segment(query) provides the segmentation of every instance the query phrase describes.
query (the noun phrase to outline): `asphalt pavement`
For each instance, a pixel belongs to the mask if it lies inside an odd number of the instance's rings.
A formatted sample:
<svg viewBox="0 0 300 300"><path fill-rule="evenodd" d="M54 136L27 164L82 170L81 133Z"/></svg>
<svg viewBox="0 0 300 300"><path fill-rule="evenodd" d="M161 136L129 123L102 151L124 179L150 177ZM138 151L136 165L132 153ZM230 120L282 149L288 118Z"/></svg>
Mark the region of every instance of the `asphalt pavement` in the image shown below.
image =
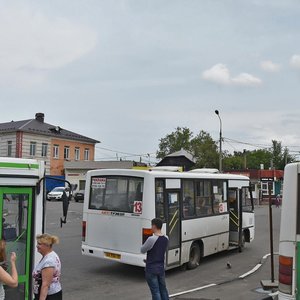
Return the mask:
<svg viewBox="0 0 300 300"><path fill-rule="evenodd" d="M67 224L61 229L59 221L63 205L59 202L47 202L47 232L60 236L61 242L55 249L60 256L63 264L62 281L65 300L100 299L122 300L151 299L148 288L144 279L144 272L142 268L120 264L116 262L106 261L81 255L81 235L82 203L71 202ZM167 283L170 294L175 294L209 285L216 284L208 288L176 297L172 299L230 300L234 299L257 300L262 299L267 296L260 289L260 280L270 278L270 259L267 259L259 270L245 279L238 279L239 276L247 272L257 265L265 254L269 253L269 237L268 206L256 207L256 232L255 239L251 244L247 244L242 254L235 250L223 252L203 259L199 267L195 270L185 271L180 268L174 269L167 272ZM280 209L273 208L274 228L274 250L278 253L278 246L280 215ZM278 260L276 255L275 260L275 266ZM229 261L231 268L226 267Z"/></svg>

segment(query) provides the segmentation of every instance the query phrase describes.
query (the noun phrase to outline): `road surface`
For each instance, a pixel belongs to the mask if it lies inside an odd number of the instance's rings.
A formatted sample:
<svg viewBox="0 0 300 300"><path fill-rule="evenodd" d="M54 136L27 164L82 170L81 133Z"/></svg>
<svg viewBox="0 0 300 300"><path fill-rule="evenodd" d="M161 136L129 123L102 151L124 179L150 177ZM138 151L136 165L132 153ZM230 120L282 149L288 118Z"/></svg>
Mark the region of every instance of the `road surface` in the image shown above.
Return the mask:
<svg viewBox="0 0 300 300"><path fill-rule="evenodd" d="M63 266L62 280L65 300L100 299L122 300L151 299L148 288L145 282L143 269L114 262L100 260L81 255L81 234L82 204L71 201L68 222L62 229L58 226L62 203L58 202L47 202L47 232L60 236L61 242L55 249L61 258ZM269 258L260 269L252 275L242 280L235 280L241 275L247 272L257 265L263 256L269 252L268 207L256 207L256 234L254 242L247 245L242 254L237 251L225 252L203 259L200 265L196 270L184 271L179 268L167 272L167 283L170 294L175 294L188 290L212 284L224 283L196 292L187 294L174 298L178 299L225 300L239 299L252 300L262 299L267 296L255 290L260 289L260 280L270 278L270 262ZM273 208L274 222L274 249L278 253L278 244L280 213L280 209ZM232 269L227 269L227 261L231 263ZM275 257L275 264L278 258Z"/></svg>

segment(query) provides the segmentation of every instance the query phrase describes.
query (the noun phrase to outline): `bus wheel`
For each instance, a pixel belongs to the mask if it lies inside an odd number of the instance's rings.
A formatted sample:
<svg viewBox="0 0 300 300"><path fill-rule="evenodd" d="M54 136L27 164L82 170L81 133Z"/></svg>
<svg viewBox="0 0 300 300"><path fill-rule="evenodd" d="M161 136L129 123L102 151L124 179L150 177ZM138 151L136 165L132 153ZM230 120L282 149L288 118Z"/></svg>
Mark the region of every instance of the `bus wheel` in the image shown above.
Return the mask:
<svg viewBox="0 0 300 300"><path fill-rule="evenodd" d="M191 247L190 250L189 262L187 263L187 267L189 270L197 268L200 262L201 255L201 251L199 245L199 244L194 242Z"/></svg>

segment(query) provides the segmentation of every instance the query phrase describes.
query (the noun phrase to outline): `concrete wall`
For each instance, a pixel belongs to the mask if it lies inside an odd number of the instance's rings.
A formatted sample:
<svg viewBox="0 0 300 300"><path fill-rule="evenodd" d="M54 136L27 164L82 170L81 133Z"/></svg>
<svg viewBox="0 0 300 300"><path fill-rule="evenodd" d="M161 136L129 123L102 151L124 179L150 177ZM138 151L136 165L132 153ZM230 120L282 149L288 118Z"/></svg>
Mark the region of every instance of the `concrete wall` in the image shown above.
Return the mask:
<svg viewBox="0 0 300 300"><path fill-rule="evenodd" d="M7 157L7 143L8 141L12 141L12 153L11 157L16 157L16 133L6 133L4 134L0 134L0 157Z"/></svg>
<svg viewBox="0 0 300 300"><path fill-rule="evenodd" d="M44 161L45 162L45 166L46 174L49 175L50 173L50 165L51 145L51 138L47 136L31 134L27 133L23 133L22 153L22 157L25 158L34 158L40 161ZM30 143L32 142L36 142L36 154L34 157L30 155ZM46 157L42 157L42 144L47 142L48 146L47 155Z"/></svg>
<svg viewBox="0 0 300 300"><path fill-rule="evenodd" d="M75 192L79 190L80 189L79 184L80 181L86 181L86 176L87 170L70 170L66 169L65 172L65 176L66 180L70 182L72 184L77 185L77 190L76 188Z"/></svg>

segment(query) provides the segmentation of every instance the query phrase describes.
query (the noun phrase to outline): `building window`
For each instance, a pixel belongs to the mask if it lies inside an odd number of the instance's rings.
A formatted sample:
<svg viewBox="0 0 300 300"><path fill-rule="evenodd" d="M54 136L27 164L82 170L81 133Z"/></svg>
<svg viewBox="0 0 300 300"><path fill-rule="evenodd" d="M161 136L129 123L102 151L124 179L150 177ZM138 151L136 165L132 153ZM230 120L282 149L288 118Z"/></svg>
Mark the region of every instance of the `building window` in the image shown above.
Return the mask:
<svg viewBox="0 0 300 300"><path fill-rule="evenodd" d="M70 147L69 146L65 146L64 149L64 159L69 159L70 155Z"/></svg>
<svg viewBox="0 0 300 300"><path fill-rule="evenodd" d="M30 156L35 156L36 154L36 142L30 142Z"/></svg>
<svg viewBox="0 0 300 300"><path fill-rule="evenodd" d="M89 160L90 150L86 148L84 151L84 160L88 161Z"/></svg>
<svg viewBox="0 0 300 300"><path fill-rule="evenodd" d="M80 149L81 148L77 147L75 149L75 160L80 160Z"/></svg>
<svg viewBox="0 0 300 300"><path fill-rule="evenodd" d="M10 157L12 156L12 141L7 141L7 156Z"/></svg>
<svg viewBox="0 0 300 300"><path fill-rule="evenodd" d="M58 159L59 157L59 145L54 145L53 148L53 158L54 158Z"/></svg>
<svg viewBox="0 0 300 300"><path fill-rule="evenodd" d="M47 157L48 148L48 144L46 143L42 143L42 149L41 156L43 157Z"/></svg>
<svg viewBox="0 0 300 300"><path fill-rule="evenodd" d="M85 190L86 181L84 180L79 180L79 190Z"/></svg>

